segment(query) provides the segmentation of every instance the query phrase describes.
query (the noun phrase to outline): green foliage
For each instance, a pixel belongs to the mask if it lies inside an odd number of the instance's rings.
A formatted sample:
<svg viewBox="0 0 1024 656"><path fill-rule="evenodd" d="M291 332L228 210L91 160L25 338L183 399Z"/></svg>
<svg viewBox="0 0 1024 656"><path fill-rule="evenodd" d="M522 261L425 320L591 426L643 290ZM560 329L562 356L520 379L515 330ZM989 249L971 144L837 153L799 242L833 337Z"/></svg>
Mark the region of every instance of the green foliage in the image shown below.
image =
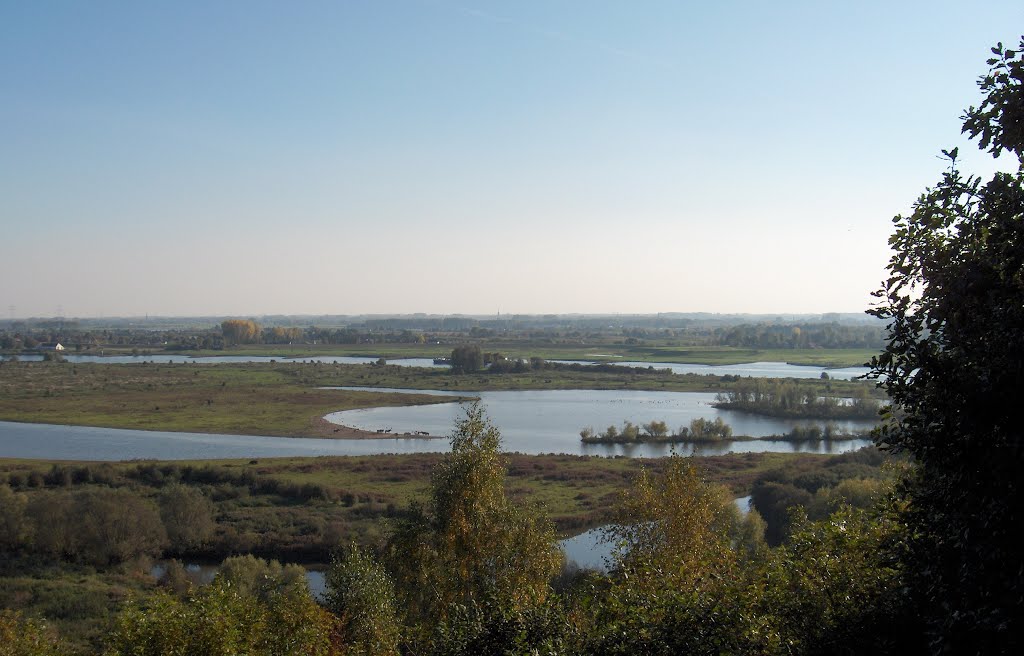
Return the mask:
<svg viewBox="0 0 1024 656"><path fill-rule="evenodd" d="M157 510L152 503L126 489L104 489L100 488L71 492L47 492L36 495L30 500L28 516L34 521L33 543L36 550L54 557L64 558L101 567L117 564L143 556L158 556L166 542L166 535Z"/></svg>
<svg viewBox="0 0 1024 656"><path fill-rule="evenodd" d="M215 527L212 502L196 488L178 484L163 488L159 501L160 515L170 543L178 550L187 550L200 547L212 537Z"/></svg>
<svg viewBox="0 0 1024 656"><path fill-rule="evenodd" d="M790 531L790 509L796 507L806 507L810 505L814 496L809 492L790 483L769 481L759 481L752 491L752 501L754 506L767 522L766 535L767 542L772 546L781 544Z"/></svg>
<svg viewBox="0 0 1024 656"><path fill-rule="evenodd" d="M872 507L891 483L891 479L895 476L895 467L882 468L884 454L873 447L823 460L792 462L785 466L760 473L751 488L752 505L766 520L766 539L771 546L780 545L790 532L791 509L800 505L811 520L823 519L844 505L865 509Z"/></svg>
<svg viewBox="0 0 1024 656"><path fill-rule="evenodd" d="M720 328L715 331L715 343L738 347L811 349L880 348L883 342L883 332L879 326L844 325L834 322L827 323L805 323L797 324L775 323L746 324L725 328Z"/></svg>
<svg viewBox="0 0 1024 656"><path fill-rule="evenodd" d="M595 619L584 631L584 654L748 654L917 653L922 647L904 590L901 566L888 555L906 536L893 502L866 511L843 507L824 520L813 522L797 511L790 543L773 551L766 548L760 534L763 524L755 512L740 521L732 504L713 487L701 482L689 462L672 456L660 476L642 476L624 498L622 525L612 533L620 546L620 558L606 590L598 592L593 600Z"/></svg>
<svg viewBox="0 0 1024 656"><path fill-rule="evenodd" d="M979 87L986 97L978 108L971 107L965 112L963 130L973 138L979 138L979 148L986 149L994 156L998 156L1005 151L1015 153L1020 159L1024 143L1024 55L1024 38L1023 36L1017 51L1003 47L1002 42L992 48L993 57L986 61L991 69L979 82Z"/></svg>
<svg viewBox="0 0 1024 656"><path fill-rule="evenodd" d="M108 641L106 656L233 656L244 654L251 656L324 656L336 653L331 641L334 620L305 592L273 592L264 598L243 594L228 581L218 580L187 600L180 600L168 593L158 593L145 604L129 604L119 616Z"/></svg>
<svg viewBox="0 0 1024 656"><path fill-rule="evenodd" d="M365 656L386 656L398 653L401 631L394 585L389 575L371 554L354 545L345 551L337 555L326 576L328 590L325 605L338 619L340 641L344 646L344 653Z"/></svg>
<svg viewBox="0 0 1024 656"><path fill-rule="evenodd" d="M647 436L654 438L664 438L668 436L668 427L665 421L653 420L651 422L643 424L643 429Z"/></svg>
<svg viewBox="0 0 1024 656"><path fill-rule="evenodd" d="M735 509L723 491L702 481L692 463L679 455L671 455L659 476L651 476L645 468L631 487L624 491L616 522L610 530L610 537L618 547L616 567L633 591L669 583L688 584L711 573L730 554L729 529L734 519Z"/></svg>
<svg viewBox="0 0 1024 656"><path fill-rule="evenodd" d="M180 560L172 559L165 563L164 567L164 571L158 579L158 585L166 589L170 592L180 597L186 597L192 590L193 585L186 568Z"/></svg>
<svg viewBox="0 0 1024 656"><path fill-rule="evenodd" d="M524 654L557 654L572 653L571 647L576 643L568 627L564 609L553 596L543 604L522 609L512 609L487 601L456 605L441 624L436 627L430 637L430 653L436 656L475 656L483 654L494 656L518 656Z"/></svg>
<svg viewBox="0 0 1024 656"><path fill-rule="evenodd" d="M249 344L258 342L262 332L260 325L253 321L249 320L226 320L221 323L221 329L224 340L226 344Z"/></svg>
<svg viewBox="0 0 1024 656"><path fill-rule="evenodd" d="M32 525L26 515L27 495L13 492L7 484L0 484L0 552L16 550L26 545L31 534Z"/></svg>
<svg viewBox="0 0 1024 656"><path fill-rule="evenodd" d="M692 420L686 430L680 429L680 434L687 436L690 439L699 441L704 440L716 441L717 440L727 440L732 437L732 429L721 417L717 417L713 420L709 420L704 418L696 418Z"/></svg>
<svg viewBox="0 0 1024 656"><path fill-rule="evenodd" d="M873 372L893 400L893 413L876 437L880 445L913 455L920 467L908 484L910 503L907 520L914 530L905 556L919 604L937 644L948 650L994 653L1019 649L1024 628L1024 557L1018 535L1024 516L1024 495L1020 473L1024 460L1021 444L1022 408L1018 394L1024 387L1024 192L1024 53L1024 38L1018 51L994 47L989 72L979 83L986 97L980 107L967 109L963 129L993 154L1018 158L1017 174L997 173L988 181L962 175L956 168L957 149L943 151L952 164L939 183L917 199L912 215L895 217L888 274L872 314L888 322L889 336L884 353L872 361Z"/></svg>
<svg viewBox="0 0 1024 656"><path fill-rule="evenodd" d="M793 653L813 654L860 653L917 653L924 646L902 593L903 582L901 566L887 555L895 544L903 539L903 528L895 513L883 506L872 510L861 510L844 507L822 520L810 522L802 512L795 512L793 532L787 545L775 551L758 576L761 611L769 616L782 644Z"/></svg>
<svg viewBox="0 0 1024 656"><path fill-rule="evenodd" d="M60 656L67 653L66 647L62 645L54 633L42 622L23 617L19 612L7 610L0 610L0 656Z"/></svg>
<svg viewBox="0 0 1024 656"><path fill-rule="evenodd" d="M410 621L425 628L442 625L457 606L475 605L510 614L541 605L549 593L549 583L563 560L556 545L552 524L532 510L518 507L507 498L504 489L505 467L500 451L500 435L478 404L473 404L456 426L451 438L452 452L434 469L429 507L413 506L408 519L400 523L389 544L389 562Z"/></svg>
<svg viewBox="0 0 1024 656"><path fill-rule="evenodd" d="M609 590L598 598L597 617L587 634L585 653L606 654L705 654L766 652L764 621L747 608L750 598L744 591L742 563L753 561L753 554L759 552L756 521L742 527L735 508L724 491L701 481L691 461L675 455L669 458L661 474L655 477L644 471L631 488L624 493L618 521L609 536L619 548Z"/></svg>
<svg viewBox="0 0 1024 656"><path fill-rule="evenodd" d="M230 588L242 596L254 596L265 601L273 599L279 596L298 597L309 594L305 570L299 565L283 565L274 559L269 561L247 554L227 558L222 563L215 578L226 588Z"/></svg>
<svg viewBox="0 0 1024 656"><path fill-rule="evenodd" d="M739 380L732 389L718 394L714 406L775 417L831 419L872 419L878 416L880 404L869 397L869 388L862 383L853 389L851 402L832 396L822 396L820 387L791 379L759 379ZM830 380L823 371L824 380Z"/></svg>
<svg viewBox="0 0 1024 656"><path fill-rule="evenodd" d="M732 436L732 428L720 418L713 420L699 418L692 420L688 427L681 427L677 433L670 435L667 422L656 420L638 426L627 420L623 422L621 430L612 424L603 432L595 434L592 428L583 428L580 433L582 442L595 443L665 442L706 441L729 440Z"/></svg>
<svg viewBox="0 0 1024 656"><path fill-rule="evenodd" d="M472 373L483 369L484 365L484 357L479 345L473 344L457 346L451 353L451 372L455 374Z"/></svg>

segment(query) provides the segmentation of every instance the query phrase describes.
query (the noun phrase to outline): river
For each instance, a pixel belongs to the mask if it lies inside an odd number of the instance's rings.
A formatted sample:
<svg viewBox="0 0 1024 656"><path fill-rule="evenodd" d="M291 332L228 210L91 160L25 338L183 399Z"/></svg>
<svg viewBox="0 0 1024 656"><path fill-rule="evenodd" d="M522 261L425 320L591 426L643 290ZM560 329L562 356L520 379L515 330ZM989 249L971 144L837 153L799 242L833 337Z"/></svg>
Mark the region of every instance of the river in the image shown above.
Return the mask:
<svg viewBox="0 0 1024 656"><path fill-rule="evenodd" d="M788 433L796 426L823 425L816 421L779 419L712 407L715 393L621 390L540 390L536 391L496 391L474 392L481 400L494 424L500 428L508 450L530 453L578 453L592 455L620 455L656 457L670 453L672 446L665 444L600 445L581 443L579 433L585 426L601 431L613 424L619 427L626 420L638 425L654 420L665 421L673 431L697 418L720 419L732 426L734 435L760 438ZM459 404L431 404L416 406L380 407L332 413L326 416L327 421L371 431L391 429L395 433L425 431L433 435L445 435L463 412ZM759 440L755 441L695 445L700 455L754 451L794 451L794 445L788 442ZM832 421L843 433L870 430L875 421ZM804 444L799 450L826 452L818 449L844 449L841 442ZM410 392L414 390L343 387L347 390ZM467 393L428 391L432 394L454 395ZM677 450L689 451L694 445L678 445Z"/></svg>
<svg viewBox="0 0 1024 656"><path fill-rule="evenodd" d="M667 421L673 429L697 417L722 417L738 435L763 436L788 432L794 425L807 423L752 415L710 407L714 394L700 393L590 390L479 393L490 416L502 432L505 450L529 454L559 453L608 456L661 457L673 451L703 455L716 455L731 452L784 452L843 453L870 443L863 439L803 443L769 440L740 441L671 446L667 444L585 445L579 439L579 430L587 425L599 430L627 419L637 424L657 420ZM302 456L399 454L448 451L447 439L401 438L342 440L147 431L28 423L0 422L0 457L64 460L113 461L140 459L174 460ZM347 411L326 416L330 421L375 430L389 428L396 432L426 431L435 436L446 436L461 413L458 403ZM840 429L857 430L870 427L871 422L838 422Z"/></svg>
<svg viewBox="0 0 1024 656"><path fill-rule="evenodd" d="M852 367L829 369L816 366L796 365L783 362L758 362L730 365L687 364L664 362L616 362L602 364L660 369L668 369L677 374L720 375L736 375L744 377L818 378L824 373L835 379L850 380L866 374L870 369L864 367ZM127 364L147 362L158 363L187 363L210 364L235 363L267 363L272 362L293 363L314 362L318 363L367 364L377 363L378 358L369 356L312 356L293 358L274 356L205 356L195 357L179 354L161 353L139 355L100 356L96 355L61 354L69 363ZM447 368L444 364L435 364L431 358L396 358L387 360L387 364L414 367ZM43 361L43 355L19 355L20 361L31 362ZM552 360L559 363L590 365L600 364L594 361ZM0 356L3 361L12 356Z"/></svg>

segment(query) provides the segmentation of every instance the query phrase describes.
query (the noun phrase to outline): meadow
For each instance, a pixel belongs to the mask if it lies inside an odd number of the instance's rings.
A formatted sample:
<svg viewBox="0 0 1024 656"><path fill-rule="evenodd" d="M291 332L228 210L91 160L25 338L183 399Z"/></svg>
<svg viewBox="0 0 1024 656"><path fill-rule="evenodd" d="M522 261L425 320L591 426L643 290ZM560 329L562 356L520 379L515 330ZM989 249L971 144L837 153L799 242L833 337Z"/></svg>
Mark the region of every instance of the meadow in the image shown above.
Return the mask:
<svg viewBox="0 0 1024 656"><path fill-rule="evenodd" d="M53 362L0 362L0 420L154 430L259 435L319 437L357 437L352 431L341 431L321 418L331 412L365 407L424 404L453 400L424 394L320 389L333 386L396 388L466 392L467 399L476 391L499 390L611 389L692 392L728 392L741 383L739 377L672 373L662 370L607 371L541 370L527 372L454 374L447 370L386 365L361 365L310 363L172 364L110 364ZM879 395L870 382L803 379L792 384L812 395L845 397L863 394Z"/></svg>

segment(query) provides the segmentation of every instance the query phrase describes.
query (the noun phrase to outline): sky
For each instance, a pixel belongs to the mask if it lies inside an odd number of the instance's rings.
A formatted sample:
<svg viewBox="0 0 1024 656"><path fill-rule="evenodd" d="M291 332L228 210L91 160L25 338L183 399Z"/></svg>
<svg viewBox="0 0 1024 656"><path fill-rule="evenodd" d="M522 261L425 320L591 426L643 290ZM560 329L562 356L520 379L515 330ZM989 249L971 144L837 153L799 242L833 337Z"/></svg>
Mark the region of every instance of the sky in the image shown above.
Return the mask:
<svg viewBox="0 0 1024 656"><path fill-rule="evenodd" d="M963 170L987 175L1001 166L960 135L961 112L981 99L976 82L996 41L1015 46L1024 30L1024 2L1010 1L715 2L570 0L483 2L437 0L82 2L0 0L0 317L415 313L860 312L885 275L891 221L942 175L941 149L960 146Z"/></svg>

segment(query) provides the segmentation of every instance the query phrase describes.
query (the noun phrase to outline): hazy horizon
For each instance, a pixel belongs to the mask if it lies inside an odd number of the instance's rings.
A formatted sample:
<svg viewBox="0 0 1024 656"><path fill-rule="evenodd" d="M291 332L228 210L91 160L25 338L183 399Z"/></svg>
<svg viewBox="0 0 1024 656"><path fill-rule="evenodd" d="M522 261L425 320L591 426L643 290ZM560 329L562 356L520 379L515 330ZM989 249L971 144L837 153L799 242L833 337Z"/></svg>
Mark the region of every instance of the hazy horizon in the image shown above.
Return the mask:
<svg viewBox="0 0 1024 656"><path fill-rule="evenodd" d="M959 146L964 171L987 174L999 165L960 135L960 114L981 98L976 86L992 44L1016 42L1024 8L1018 0L967 8L961 2L730 3L461 2L412 0L372 3L181 3L79 2L7 3L0 16L0 212L0 317L143 317L407 314L652 314L671 312L782 314L856 313L866 309L884 276L891 221L942 175L941 149Z"/></svg>
<svg viewBox="0 0 1024 656"><path fill-rule="evenodd" d="M155 324L187 320L201 321L206 320L219 321L225 319L247 319L267 322L270 326L282 322L289 324L303 320L331 320L370 321L394 319L407 321L421 319L429 320L459 318L484 321L519 320L532 321L551 318L572 321L600 319L662 319L669 321L684 319L697 321L734 323L738 320L759 322L780 319L786 321L860 323L879 321L863 312L788 313L784 312L752 313L716 313L694 312L626 313L601 312L589 313L517 313L513 314L459 313L405 313L393 312L350 314L236 314L172 315L77 316L0 317L0 326L34 322L45 325L55 322L85 322L91 326L102 325L106 322L147 322Z"/></svg>

